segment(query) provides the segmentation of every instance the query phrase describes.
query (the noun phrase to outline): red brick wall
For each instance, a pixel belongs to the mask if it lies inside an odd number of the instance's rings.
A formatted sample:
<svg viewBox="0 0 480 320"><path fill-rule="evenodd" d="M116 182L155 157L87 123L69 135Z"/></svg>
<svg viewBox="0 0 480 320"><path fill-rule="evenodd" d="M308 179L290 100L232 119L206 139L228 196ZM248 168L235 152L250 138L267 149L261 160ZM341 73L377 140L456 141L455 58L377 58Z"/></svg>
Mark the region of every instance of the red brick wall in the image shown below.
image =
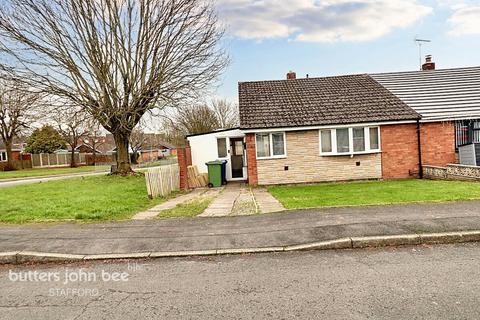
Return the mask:
<svg viewBox="0 0 480 320"><path fill-rule="evenodd" d="M256 154L255 138L255 134L251 133L247 133L245 138L246 142L246 151L248 170L248 181L249 185L255 186L258 185L257 163Z"/></svg>
<svg viewBox="0 0 480 320"><path fill-rule="evenodd" d="M177 149L177 156L180 174L180 188L184 190L188 189L189 188L188 181L188 174L187 169L192 163L191 155L191 151L190 147L184 147L186 148L181 148Z"/></svg>
<svg viewBox="0 0 480 320"><path fill-rule="evenodd" d="M422 161L423 165L442 166L453 163L457 163L455 151L455 127L453 122L435 122L433 123L422 123L421 128Z"/></svg>
<svg viewBox="0 0 480 320"><path fill-rule="evenodd" d="M400 125L391 125L381 126L382 167L382 177L385 179L393 179L408 178L412 176L412 174L418 175L419 167L417 128L417 124L404 124Z"/></svg>

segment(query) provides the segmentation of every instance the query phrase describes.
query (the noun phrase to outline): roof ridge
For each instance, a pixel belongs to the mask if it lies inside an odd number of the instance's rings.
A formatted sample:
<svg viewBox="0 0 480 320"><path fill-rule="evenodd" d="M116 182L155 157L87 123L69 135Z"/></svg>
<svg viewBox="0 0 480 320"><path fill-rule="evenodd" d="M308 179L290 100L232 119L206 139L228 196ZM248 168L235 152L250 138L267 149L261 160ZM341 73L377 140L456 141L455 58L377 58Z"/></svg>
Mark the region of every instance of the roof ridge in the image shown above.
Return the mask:
<svg viewBox="0 0 480 320"><path fill-rule="evenodd" d="M288 82L301 81L305 81L319 79L343 78L354 77L367 76L371 76L367 73L360 73L356 74L350 74L338 75L334 75L315 77L302 78L290 79L278 79L266 80L246 81L239 81L238 84L249 83L256 83L277 82Z"/></svg>
<svg viewBox="0 0 480 320"><path fill-rule="evenodd" d="M373 76L380 75L384 75L405 74L430 74L447 71L456 71L469 70L480 69L480 64L479 66L459 67L447 68L431 70L421 70L401 71L382 72L374 73L368 73L368 75Z"/></svg>

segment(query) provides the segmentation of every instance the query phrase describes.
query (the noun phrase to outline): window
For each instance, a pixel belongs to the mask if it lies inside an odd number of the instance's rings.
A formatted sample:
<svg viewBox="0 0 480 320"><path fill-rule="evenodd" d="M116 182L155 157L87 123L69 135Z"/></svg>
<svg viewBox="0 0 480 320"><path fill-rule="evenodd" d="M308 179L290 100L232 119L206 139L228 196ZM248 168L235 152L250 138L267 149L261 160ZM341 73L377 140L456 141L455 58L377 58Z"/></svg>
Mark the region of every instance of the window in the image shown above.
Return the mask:
<svg viewBox="0 0 480 320"><path fill-rule="evenodd" d="M326 155L358 154L380 152L380 138L379 127L352 127L350 128L324 129L320 130L320 155Z"/></svg>
<svg viewBox="0 0 480 320"><path fill-rule="evenodd" d="M257 157L259 158L270 157L270 151L269 134L257 134L256 137Z"/></svg>
<svg viewBox="0 0 480 320"><path fill-rule="evenodd" d="M350 151L349 134L349 129L347 128L345 129L338 129L336 130L337 150L338 153L347 153Z"/></svg>
<svg viewBox="0 0 480 320"><path fill-rule="evenodd" d="M277 133L262 133L256 134L256 138L257 158L268 158L283 157L286 155L285 140L285 135L282 131Z"/></svg>
<svg viewBox="0 0 480 320"><path fill-rule="evenodd" d="M370 147L371 150L378 150L380 149L379 140L379 128L377 127L373 127L375 128L369 128Z"/></svg>
<svg viewBox="0 0 480 320"><path fill-rule="evenodd" d="M332 130L322 130L321 133L321 149L322 153L331 153L332 151L331 131Z"/></svg>
<svg viewBox="0 0 480 320"><path fill-rule="evenodd" d="M7 157L6 152L0 152L0 162L3 161L7 161Z"/></svg>
<svg viewBox="0 0 480 320"><path fill-rule="evenodd" d="M361 152L365 151L365 130L362 126L362 128L353 128L353 148L354 152Z"/></svg>
<svg viewBox="0 0 480 320"><path fill-rule="evenodd" d="M227 156L227 145L226 138L219 138L218 137L217 142L218 158L226 158Z"/></svg>
<svg viewBox="0 0 480 320"><path fill-rule="evenodd" d="M272 151L273 156L280 156L284 155L284 137L283 133L273 133L272 135L273 153Z"/></svg>

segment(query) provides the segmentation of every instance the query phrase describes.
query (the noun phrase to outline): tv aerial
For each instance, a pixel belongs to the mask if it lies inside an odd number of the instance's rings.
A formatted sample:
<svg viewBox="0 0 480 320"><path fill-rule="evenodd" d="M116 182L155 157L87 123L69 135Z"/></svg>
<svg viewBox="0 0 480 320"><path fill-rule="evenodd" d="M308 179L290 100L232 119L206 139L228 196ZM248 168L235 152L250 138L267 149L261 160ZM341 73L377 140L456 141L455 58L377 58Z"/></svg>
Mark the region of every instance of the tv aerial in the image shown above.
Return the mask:
<svg viewBox="0 0 480 320"><path fill-rule="evenodd" d="M415 37L414 42L415 40L415 44L416 42L419 48L419 69L422 70L422 57L423 59L422 52L422 47L424 44L432 42L431 40L426 39L422 39Z"/></svg>

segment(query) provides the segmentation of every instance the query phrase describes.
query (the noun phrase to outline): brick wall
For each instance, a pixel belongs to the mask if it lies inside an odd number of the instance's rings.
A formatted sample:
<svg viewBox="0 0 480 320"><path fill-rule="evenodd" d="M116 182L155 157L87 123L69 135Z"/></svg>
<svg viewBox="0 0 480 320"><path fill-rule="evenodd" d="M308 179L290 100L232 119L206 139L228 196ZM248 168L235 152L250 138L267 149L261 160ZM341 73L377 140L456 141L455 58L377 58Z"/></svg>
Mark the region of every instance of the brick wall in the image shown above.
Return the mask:
<svg viewBox="0 0 480 320"><path fill-rule="evenodd" d="M285 159L279 159L257 160L258 184L263 185L274 184L307 183L330 181L339 181L369 179L377 179L381 178L381 154L357 155L353 157L347 156L335 156L323 157L319 155L319 130L308 130L307 131L286 132L287 156ZM250 171L250 162L248 162L249 168ZM289 170L285 170L287 166Z"/></svg>
<svg viewBox="0 0 480 320"><path fill-rule="evenodd" d="M249 185L255 186L258 185L257 166L256 152L255 141L255 134L251 133L247 133L245 137L246 145L246 151L248 175L248 181Z"/></svg>
<svg viewBox="0 0 480 320"><path fill-rule="evenodd" d="M424 165L437 166L444 166L458 162L456 158L455 149L455 127L453 122L436 122L432 123L425 123L421 124L421 134L422 156L422 161Z"/></svg>
<svg viewBox="0 0 480 320"><path fill-rule="evenodd" d="M417 124L404 124L400 125L391 125L381 126L382 167L382 175L384 179L393 179L408 178L414 176L418 176L419 170L418 143L417 128Z"/></svg>
<svg viewBox="0 0 480 320"><path fill-rule="evenodd" d="M180 180L180 188L183 190L189 189L187 168L192 165L191 152L191 151L190 147L187 147L183 148L178 148L177 151L177 156L179 168Z"/></svg>

